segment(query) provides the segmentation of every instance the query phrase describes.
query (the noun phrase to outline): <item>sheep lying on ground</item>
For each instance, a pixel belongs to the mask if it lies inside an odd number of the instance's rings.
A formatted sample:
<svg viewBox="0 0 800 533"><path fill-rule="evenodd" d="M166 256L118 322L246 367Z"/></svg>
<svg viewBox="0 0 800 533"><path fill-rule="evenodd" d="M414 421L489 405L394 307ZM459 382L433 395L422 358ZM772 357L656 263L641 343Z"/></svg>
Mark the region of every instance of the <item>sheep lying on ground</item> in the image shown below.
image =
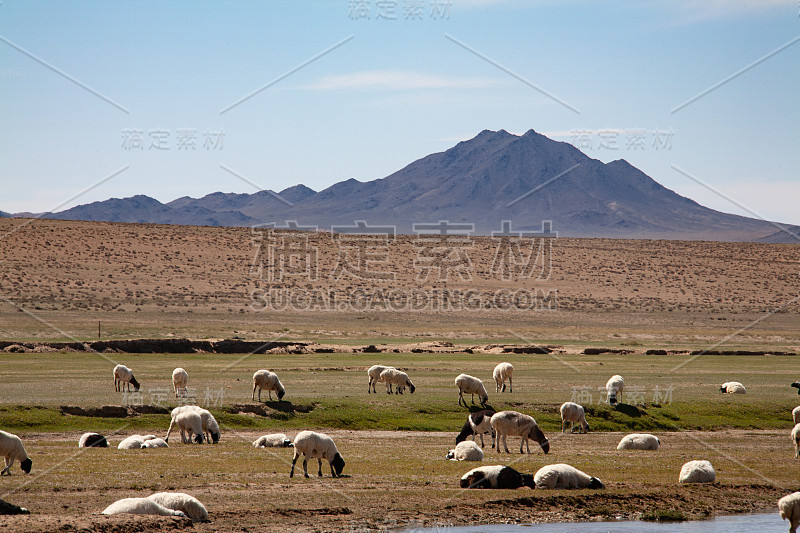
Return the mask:
<svg viewBox="0 0 800 533"><path fill-rule="evenodd" d="M565 432L567 422L571 422L571 432L575 431L574 430L575 423L580 423L579 432L584 433L588 433L589 429L588 423L586 421L584 408L579 404L572 402L566 402L561 405L560 410L562 425L562 433Z"/></svg>
<svg viewBox="0 0 800 533"><path fill-rule="evenodd" d="M459 390L459 405L463 402L463 406L467 407L466 401L464 400L463 395L465 393L472 395L472 404L474 404L474 395L478 394L481 405L485 407L486 402L488 399L488 395L482 381L475 377L465 374L461 374L455 378L455 383Z"/></svg>
<svg viewBox="0 0 800 533"><path fill-rule="evenodd" d="M401 394L405 387L408 387L411 394L413 394L415 390L415 386L411 381L406 373L393 368L387 368L380 373L380 380L386 384L387 389L387 393L392 394L392 385L395 385L395 394Z"/></svg>
<svg viewBox="0 0 800 533"><path fill-rule="evenodd" d="M446 459L457 461L482 461L484 458L484 451L473 441L464 441L459 443L458 443L454 449L450 450L446 456Z"/></svg>
<svg viewBox="0 0 800 533"><path fill-rule="evenodd" d="M496 466L482 466L469 471L460 478L460 488L481 489L515 489L524 486L531 488L535 488L535 482L533 476L529 474L522 474L512 468L507 466L498 465Z"/></svg>
<svg viewBox="0 0 800 533"><path fill-rule="evenodd" d="M85 433L80 437L78 445L79 448L100 447L108 447L108 443L105 437L98 433L88 432L90 433Z"/></svg>
<svg viewBox="0 0 800 533"><path fill-rule="evenodd" d="M612 406L618 403L621 403L621 396L624 389L624 379L619 375L613 375L608 381L606 385L607 395L607 402Z"/></svg>
<svg viewBox="0 0 800 533"><path fill-rule="evenodd" d="M482 410L470 414L456 439L456 444L466 440L471 435L475 440L475 435L480 435L481 439L481 446L484 446L483 434L488 433L492 434L492 448L494 448L494 432L491 426L491 416L495 414L495 410Z"/></svg>
<svg viewBox="0 0 800 533"><path fill-rule="evenodd" d="M160 438L151 439L145 440L142 444L141 448L162 448L169 447L168 443L164 440Z"/></svg>
<svg viewBox="0 0 800 533"><path fill-rule="evenodd" d="M715 471L711 463L706 460L694 460L686 463L682 466L679 477L679 483L705 483L714 482L715 478Z"/></svg>
<svg viewBox="0 0 800 533"><path fill-rule="evenodd" d="M176 399L179 395L179 391L183 390L184 395L188 395L187 383L188 385L188 373L184 369L179 367L180 368L175 368L172 374L172 380Z"/></svg>
<svg viewBox="0 0 800 533"><path fill-rule="evenodd" d="M509 392L513 392L513 385L512 378L514 369L510 362L502 362L496 366L493 372L493 377L496 383L496 392L504 392L506 388L505 381L509 380Z"/></svg>
<svg viewBox="0 0 800 533"><path fill-rule="evenodd" d="M294 445L289 438L284 434L268 434L260 437L253 442L253 447L291 447Z"/></svg>
<svg viewBox="0 0 800 533"><path fill-rule="evenodd" d="M800 455L800 422L793 427L791 433L791 437L794 444L795 452L795 459Z"/></svg>
<svg viewBox="0 0 800 533"><path fill-rule="evenodd" d="M118 445L118 449L139 449L143 448L146 441L152 440L158 438L154 435L144 435L134 434L122 440Z"/></svg>
<svg viewBox="0 0 800 533"><path fill-rule="evenodd" d="M11 474L10 470L16 460L20 461L20 467L25 474L30 473L32 466L32 461L28 456L24 446L20 438L16 435L0 430L0 453L4 458L5 467L0 473L2 475Z"/></svg>
<svg viewBox="0 0 800 533"><path fill-rule="evenodd" d="M202 420L200 414L195 410L190 409L179 412L173 416L166 436L164 439L168 443L169 436L174 426L177 426L181 434L181 441L184 443L191 443L193 434L195 443L203 444L203 434Z"/></svg>
<svg viewBox="0 0 800 533"><path fill-rule="evenodd" d="M792 410L792 415L793 421L795 424L800 423L800 406L796 407Z"/></svg>
<svg viewBox="0 0 800 533"><path fill-rule="evenodd" d="M380 365L372 365L367 371L369 379L368 386L368 393L376 392L375 387L377 383L381 382L380 376L383 371L395 367Z"/></svg>
<svg viewBox="0 0 800 533"><path fill-rule="evenodd" d="M113 373L116 391L122 391L123 383L127 383L127 390L130 391L130 385L134 384L134 390L138 392L140 388L140 383L135 378L130 368L120 364L115 366Z"/></svg>
<svg viewBox="0 0 800 533"><path fill-rule="evenodd" d="M534 478L536 489L601 489L605 488L603 483L598 479L587 474L567 464L555 464L544 466L535 473Z"/></svg>
<svg viewBox="0 0 800 533"><path fill-rule="evenodd" d="M123 514L140 514L153 515L187 517L183 512L170 509L163 506L150 499L144 498L124 498L113 503L103 510L102 514L108 515Z"/></svg>
<svg viewBox="0 0 800 533"><path fill-rule="evenodd" d="M295 465L297 460L301 454L304 456L303 466L304 470L304 476L308 479L307 464L309 458L317 458L319 465L318 476L322 476L321 463L321 459L327 459L330 465L332 477L338 477L341 473L345 465L345 462L339 453L333 440L326 434L309 431L302 431L295 438L293 443L294 447L294 454L289 477L293 477Z"/></svg>
<svg viewBox="0 0 800 533"><path fill-rule="evenodd" d="M800 492L795 492L781 498L778 502L778 506L781 518L790 521L790 528L789 533L796 533L799 525L800 527Z"/></svg>
<svg viewBox="0 0 800 533"><path fill-rule="evenodd" d="M719 389L721 393L736 394L746 394L746 390L743 384L739 382L726 382L721 385L720 389Z"/></svg>
<svg viewBox="0 0 800 533"><path fill-rule="evenodd" d="M498 453L501 453L500 444L502 442L506 453L510 453L508 449L506 440L508 436L521 436L520 453L523 453L523 445L530 454L528 439L532 439L538 442L544 453L547 454L550 448L549 442L532 417L515 411L502 411L493 415L489 421L496 435L495 444Z"/></svg>
<svg viewBox="0 0 800 533"><path fill-rule="evenodd" d="M159 492L149 496L146 498L166 508L181 512L196 522L208 522L208 513L204 505L197 499L188 494L177 492Z"/></svg>
<svg viewBox="0 0 800 533"><path fill-rule="evenodd" d="M649 434L641 434L635 433L624 436L620 441L617 447L617 450L658 450L660 447L660 441L656 436Z"/></svg>
<svg viewBox="0 0 800 533"><path fill-rule="evenodd" d="M253 393L252 397L255 401L255 396L256 388L258 388L258 401L261 402L261 391L267 389L270 401L272 401L271 392L276 391L278 400L281 400L285 394L285 389L276 374L267 370L257 370L253 376Z"/></svg>

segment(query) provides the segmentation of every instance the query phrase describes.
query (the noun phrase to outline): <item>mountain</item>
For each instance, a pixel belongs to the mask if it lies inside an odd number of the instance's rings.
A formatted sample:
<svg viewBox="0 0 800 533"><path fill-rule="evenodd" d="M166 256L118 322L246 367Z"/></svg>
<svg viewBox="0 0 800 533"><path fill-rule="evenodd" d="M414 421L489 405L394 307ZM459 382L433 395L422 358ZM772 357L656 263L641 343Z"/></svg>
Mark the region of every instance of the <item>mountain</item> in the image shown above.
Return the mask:
<svg viewBox="0 0 800 533"><path fill-rule="evenodd" d="M756 239L757 242L768 243L800 244L800 226L794 225L777 224L774 226L784 228L763 237Z"/></svg>
<svg viewBox="0 0 800 533"><path fill-rule="evenodd" d="M266 189L253 194L213 193L198 199L182 197L165 204L144 196L96 202L46 216L56 218L206 225L244 226L259 223L297 221L299 225L323 227L352 226L361 219L369 224L396 226L398 233L413 233L413 223L473 223L477 235L501 230L503 220L511 221L512 230L541 230L543 220L552 220L552 229L562 236L726 240L742 241L766 238L777 230L773 223L711 210L666 188L622 159L605 164L589 157L570 144L554 141L531 130L520 136L503 131L486 131L445 151L428 155L384 178L363 182L351 178L317 192L300 184L277 193Z"/></svg>

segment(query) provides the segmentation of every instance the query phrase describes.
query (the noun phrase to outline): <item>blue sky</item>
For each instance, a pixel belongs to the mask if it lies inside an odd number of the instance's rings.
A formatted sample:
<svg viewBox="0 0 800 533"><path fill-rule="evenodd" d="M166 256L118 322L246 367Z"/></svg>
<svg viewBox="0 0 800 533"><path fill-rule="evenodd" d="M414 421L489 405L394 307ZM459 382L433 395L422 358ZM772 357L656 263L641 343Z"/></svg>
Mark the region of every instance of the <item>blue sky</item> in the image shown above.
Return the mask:
<svg viewBox="0 0 800 533"><path fill-rule="evenodd" d="M93 201L144 193L165 202L184 195L198 197L216 191L253 193L259 188L282 189L302 182L318 191L351 176L362 181L384 177L420 157L443 150L488 128L520 134L531 128L554 139L579 145L589 156L605 161L624 158L670 189L717 209L800 225L800 40L800 3L796 0L645 0L625 2L575 1L412 0L243 2L51 2L4 0L0 4L0 210L12 212L58 210Z"/></svg>

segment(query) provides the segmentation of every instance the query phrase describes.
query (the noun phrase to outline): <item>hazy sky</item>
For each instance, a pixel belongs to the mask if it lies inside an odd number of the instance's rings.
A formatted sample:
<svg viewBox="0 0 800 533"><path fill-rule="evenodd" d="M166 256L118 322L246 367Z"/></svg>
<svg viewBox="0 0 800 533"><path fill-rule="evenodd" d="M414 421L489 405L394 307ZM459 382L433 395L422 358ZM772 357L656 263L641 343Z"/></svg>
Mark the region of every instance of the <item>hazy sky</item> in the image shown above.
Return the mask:
<svg viewBox="0 0 800 533"><path fill-rule="evenodd" d="M12 212L58 210L93 201L144 193L165 202L184 195L198 197L215 191L251 193L259 188L282 189L301 182L318 191L351 176L362 181L384 177L423 156L444 150L487 129L523 133L529 129L575 145L602 162L624 158L667 187L716 209L800 224L800 3L796 0L639 0L630 2L501 0L347 0L264 2L50 2L1 0L0 17L0 210Z"/></svg>

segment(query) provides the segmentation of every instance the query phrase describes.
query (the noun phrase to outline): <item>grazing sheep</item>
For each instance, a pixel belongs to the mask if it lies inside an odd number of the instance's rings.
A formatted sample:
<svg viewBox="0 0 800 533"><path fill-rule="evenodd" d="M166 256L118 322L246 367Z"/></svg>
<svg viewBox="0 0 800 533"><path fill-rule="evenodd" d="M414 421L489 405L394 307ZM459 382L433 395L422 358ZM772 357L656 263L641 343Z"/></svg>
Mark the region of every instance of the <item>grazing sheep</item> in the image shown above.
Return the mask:
<svg viewBox="0 0 800 533"><path fill-rule="evenodd" d="M514 369L511 363L503 362L496 366L493 372L493 377L496 383L496 392L504 392L506 388L505 382L507 378L509 382L509 392L513 392L513 385L512 378Z"/></svg>
<svg viewBox="0 0 800 533"><path fill-rule="evenodd" d="M746 390L743 384L739 382L726 382L721 385L720 389L719 389L721 393L736 394L746 394Z"/></svg>
<svg viewBox="0 0 800 533"><path fill-rule="evenodd" d="M164 448L169 447L168 443L164 440L160 438L151 439L145 440L142 444L141 448Z"/></svg>
<svg viewBox="0 0 800 533"><path fill-rule="evenodd" d="M549 452L550 447L549 442L532 417L515 411L502 411L493 415L490 420L491 425L496 434L495 445L499 454L501 452L500 443L502 442L506 453L510 453L508 449L506 440L508 436L521 436L520 453L523 453L523 445L530 454L528 439L532 439L537 441L545 454Z"/></svg>
<svg viewBox="0 0 800 533"><path fill-rule="evenodd" d="M482 410L470 414L456 439L456 444L466 440L471 435L475 440L475 435L480 435L481 439L481 447L484 446L483 434L490 433L492 437L492 448L494 448L494 432L490 424L491 416L495 414L495 410Z"/></svg>
<svg viewBox="0 0 800 533"><path fill-rule="evenodd" d="M27 474L31 472L32 461L28 456L24 446L20 438L16 435L0 430L0 455L4 456L5 467L0 473L0 475L11 474L10 470L15 460L19 460L22 471Z"/></svg>
<svg viewBox="0 0 800 533"><path fill-rule="evenodd" d="M778 506L781 518L790 522L790 528L789 533L796 533L799 525L800 527L800 492L795 492L781 498L778 503Z"/></svg>
<svg viewBox="0 0 800 533"><path fill-rule="evenodd" d="M800 405L792 410L792 414L794 424L800 423Z"/></svg>
<svg viewBox="0 0 800 533"><path fill-rule="evenodd" d="M321 461L324 457L330 464L332 477L338 477L341 473L345 465L345 462L339 453L333 440L326 434L309 431L302 431L295 438L293 443L294 447L294 454L289 478L293 477L295 465L297 460L301 454L304 456L303 466L304 470L304 476L308 479L307 464L309 458L317 458L319 465L318 476L322 477Z"/></svg>
<svg viewBox="0 0 800 533"><path fill-rule="evenodd" d="M562 424L562 432L564 434L567 422L571 422L571 432L575 431L574 430L575 423L579 423L579 433L588 433L589 429L588 423L586 421L584 408L579 404L572 402L566 402L561 405L560 409Z"/></svg>
<svg viewBox="0 0 800 533"><path fill-rule="evenodd" d="M184 443L191 443L193 434L195 443L203 444L203 435L202 420L200 414L194 410L184 410L172 418L166 437L163 439L168 443L169 436L174 426L177 426L181 434L181 441Z"/></svg>
<svg viewBox="0 0 800 533"><path fill-rule="evenodd" d="M382 382L380 376L383 371L395 367L380 365L372 365L367 371L369 378L368 389L368 393L375 392L376 394L375 386L378 382Z"/></svg>
<svg viewBox="0 0 800 533"><path fill-rule="evenodd" d="M482 461L484 458L484 451L473 441L464 441L456 445L456 447L448 452L445 459L457 461Z"/></svg>
<svg viewBox="0 0 800 533"><path fill-rule="evenodd" d="M182 388L184 395L188 395L188 391L187 387L188 381L188 373L184 369L179 367L180 368L175 368L172 374L172 380L176 399L179 395L179 392Z"/></svg>
<svg viewBox="0 0 800 533"><path fill-rule="evenodd" d="M143 448L145 442L151 440L156 439L155 435L144 435L134 434L122 440L118 445L118 449L138 449Z"/></svg>
<svg viewBox="0 0 800 533"><path fill-rule="evenodd" d="M795 459L800 455L800 422L793 427L791 433L791 437L793 441L795 450Z"/></svg>
<svg viewBox="0 0 800 533"><path fill-rule="evenodd" d="M403 388L408 387L411 394L415 392L415 387L406 373L393 368L388 368L381 372L379 379L386 384L388 394L392 394L392 385L396 386L395 394L402 394Z"/></svg>
<svg viewBox="0 0 800 533"><path fill-rule="evenodd" d="M597 477L592 477L585 473L567 464L554 464L542 467L534 475L535 484L537 489L601 489L605 488L603 483Z"/></svg>
<svg viewBox="0 0 800 533"><path fill-rule="evenodd" d="M113 373L116 391L122 391L123 383L127 383L127 390L130 391L130 385L133 384L135 392L138 392L140 388L140 383L135 378L130 368L120 364L115 366Z"/></svg>
<svg viewBox="0 0 800 533"><path fill-rule="evenodd" d="M284 387L276 374L267 370L257 370L253 376L253 400L255 400L255 392L258 387L258 401L261 402L261 391L265 388L268 392L270 401L272 401L271 392L276 391L278 400L282 399L285 393Z"/></svg>
<svg viewBox="0 0 800 533"><path fill-rule="evenodd" d="M621 403L621 396L624 389L624 379L619 375L613 375L608 381L606 385L607 395L607 402L612 406L618 403Z"/></svg>
<svg viewBox="0 0 800 533"><path fill-rule="evenodd" d="M168 509L182 512L194 522L208 522L208 513L204 505L197 499L188 494L177 492L159 492L149 496L146 498Z"/></svg>
<svg viewBox="0 0 800 533"><path fill-rule="evenodd" d="M660 447L660 440L655 436L651 434L641 434L635 433L624 436L620 441L617 447L617 450L658 450Z"/></svg>
<svg viewBox="0 0 800 533"><path fill-rule="evenodd" d="M107 441L105 437L99 433L95 433L89 432L90 433L85 433L80 437L78 445L79 448L102 447L104 448L109 446Z"/></svg>
<svg viewBox="0 0 800 533"><path fill-rule="evenodd" d="M715 478L715 471L711 463L706 460L694 460L686 463L682 466L679 477L679 483L707 483L714 482Z"/></svg>
<svg viewBox="0 0 800 533"><path fill-rule="evenodd" d="M463 402L464 406L467 407L466 402L463 397L464 392L472 395L472 404L474 404L474 394L478 394L481 405L485 408L488 395L482 381L475 377L465 374L461 374L455 378L455 383L459 390L459 405Z"/></svg>
<svg viewBox="0 0 800 533"><path fill-rule="evenodd" d="M173 418L182 412L194 411L200 415L201 419L202 429L207 442L218 443L220 436L220 429L216 420L210 411L195 405L187 405L177 407L172 410L171 415Z"/></svg>
<svg viewBox="0 0 800 533"><path fill-rule="evenodd" d="M800 395L800 382L793 382L791 385L791 387L799 389L798 390L798 395Z"/></svg>
<svg viewBox="0 0 800 533"><path fill-rule="evenodd" d="M102 514L108 515L123 514L138 514L153 515L187 517L183 512L170 509L163 506L150 499L144 498L124 498L113 503L103 510Z"/></svg>
<svg viewBox="0 0 800 533"><path fill-rule="evenodd" d="M533 476L529 474L522 474L512 468L507 466L498 465L496 466L482 466L469 471L460 478L460 488L481 489L515 489L524 486L531 488L535 488L535 482Z"/></svg>
<svg viewBox="0 0 800 533"><path fill-rule="evenodd" d="M294 445L289 438L284 434L268 434L260 437L253 442L253 447L291 447Z"/></svg>

